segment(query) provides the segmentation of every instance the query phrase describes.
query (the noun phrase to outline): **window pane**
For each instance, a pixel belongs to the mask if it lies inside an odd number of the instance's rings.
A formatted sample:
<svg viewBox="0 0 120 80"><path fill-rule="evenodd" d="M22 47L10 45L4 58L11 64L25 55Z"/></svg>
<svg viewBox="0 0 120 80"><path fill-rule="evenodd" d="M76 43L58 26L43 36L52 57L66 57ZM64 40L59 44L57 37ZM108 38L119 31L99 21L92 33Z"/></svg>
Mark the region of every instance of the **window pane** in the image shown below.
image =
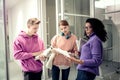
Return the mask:
<svg viewBox="0 0 120 80"><path fill-rule="evenodd" d="M90 15L90 0L64 0L64 8L65 6L64 12L66 13L79 14Z"/></svg>

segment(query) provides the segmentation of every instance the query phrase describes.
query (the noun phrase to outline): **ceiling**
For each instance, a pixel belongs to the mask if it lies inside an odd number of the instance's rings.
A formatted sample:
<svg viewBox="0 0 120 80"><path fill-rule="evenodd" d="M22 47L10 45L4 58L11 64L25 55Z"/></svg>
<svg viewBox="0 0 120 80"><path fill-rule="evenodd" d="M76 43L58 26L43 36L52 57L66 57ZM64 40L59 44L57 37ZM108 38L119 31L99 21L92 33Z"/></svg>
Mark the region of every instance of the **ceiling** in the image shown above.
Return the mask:
<svg viewBox="0 0 120 80"><path fill-rule="evenodd" d="M14 6L15 5L20 1L22 0L5 0L5 4L7 9L8 9Z"/></svg>
<svg viewBox="0 0 120 80"><path fill-rule="evenodd" d="M15 5L20 1L22 0L5 0L5 6L6 10L7 10ZM4 13L3 12L3 6L2 8L3 4L3 0L0 0L0 14ZM0 20L2 17L2 15L0 15Z"/></svg>

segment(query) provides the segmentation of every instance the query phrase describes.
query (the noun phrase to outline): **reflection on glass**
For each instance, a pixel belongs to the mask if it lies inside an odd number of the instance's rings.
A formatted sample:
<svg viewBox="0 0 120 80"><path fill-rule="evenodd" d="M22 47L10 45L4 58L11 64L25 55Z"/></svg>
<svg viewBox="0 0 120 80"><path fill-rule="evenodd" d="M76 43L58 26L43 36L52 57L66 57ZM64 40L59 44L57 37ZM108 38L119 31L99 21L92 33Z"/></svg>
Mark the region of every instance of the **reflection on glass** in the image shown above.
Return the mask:
<svg viewBox="0 0 120 80"><path fill-rule="evenodd" d="M64 0L64 12L66 13L79 14L90 15L90 0Z"/></svg>

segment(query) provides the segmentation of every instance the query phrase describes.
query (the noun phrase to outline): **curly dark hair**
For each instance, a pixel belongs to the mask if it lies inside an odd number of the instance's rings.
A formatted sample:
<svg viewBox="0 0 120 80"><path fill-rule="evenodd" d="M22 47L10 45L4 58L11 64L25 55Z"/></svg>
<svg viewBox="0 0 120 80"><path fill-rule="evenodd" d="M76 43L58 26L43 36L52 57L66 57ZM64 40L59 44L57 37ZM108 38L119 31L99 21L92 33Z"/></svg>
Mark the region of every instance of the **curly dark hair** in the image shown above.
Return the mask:
<svg viewBox="0 0 120 80"><path fill-rule="evenodd" d="M94 18L88 18L86 21L86 23L90 23L94 33L99 37L101 41L105 42L106 41L108 37L107 38L107 33L103 24L102 21L98 20L100 19ZM86 32L85 35L87 38Z"/></svg>

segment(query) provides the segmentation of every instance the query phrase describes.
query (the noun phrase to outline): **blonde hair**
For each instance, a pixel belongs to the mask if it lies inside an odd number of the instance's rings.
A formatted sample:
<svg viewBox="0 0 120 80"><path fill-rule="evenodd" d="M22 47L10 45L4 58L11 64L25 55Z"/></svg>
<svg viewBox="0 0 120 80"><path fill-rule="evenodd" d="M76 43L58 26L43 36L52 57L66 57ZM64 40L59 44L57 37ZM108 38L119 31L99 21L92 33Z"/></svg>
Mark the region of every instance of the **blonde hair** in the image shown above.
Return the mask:
<svg viewBox="0 0 120 80"><path fill-rule="evenodd" d="M40 20L36 18L30 18L29 20L28 18L27 25L33 25L41 23L40 22Z"/></svg>

